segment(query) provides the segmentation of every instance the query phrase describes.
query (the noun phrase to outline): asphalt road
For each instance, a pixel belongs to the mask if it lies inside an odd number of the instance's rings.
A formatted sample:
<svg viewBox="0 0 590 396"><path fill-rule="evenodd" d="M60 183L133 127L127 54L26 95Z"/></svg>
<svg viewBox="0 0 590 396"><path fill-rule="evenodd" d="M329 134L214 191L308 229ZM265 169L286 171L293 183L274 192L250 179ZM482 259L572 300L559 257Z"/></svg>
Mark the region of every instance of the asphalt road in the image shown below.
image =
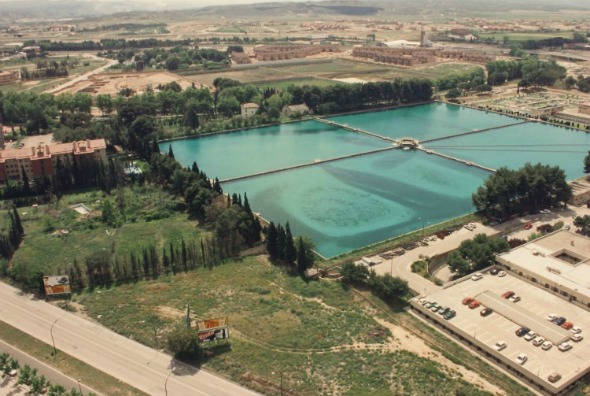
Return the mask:
<svg viewBox="0 0 590 396"><path fill-rule="evenodd" d="M515 219L495 226L484 226L480 223L476 223L476 228L472 231L462 228L448 236L443 240L437 240L433 242L429 242L429 246L421 247L411 250L402 255L389 260L382 260L382 263L371 267L379 274L391 273L391 275L400 277L408 281L409 288L422 295L431 294L441 288L430 281L411 271L411 264L424 256L431 257L458 248L462 241L473 238L477 234L483 233L487 235L493 235L500 232L509 234L509 239L516 238L527 240L528 236L536 231L536 227L542 224L553 224L558 221L562 221L573 229L573 217L590 214L590 209L583 207L577 207L569 206L567 210L556 211L546 214L537 214ZM523 225L529 222L533 224L533 228L525 230Z"/></svg>
<svg viewBox="0 0 590 396"><path fill-rule="evenodd" d="M256 395L258 394L206 371L195 369L177 362L169 356L117 334L99 325L72 314L39 300L8 285L0 282L0 318L5 322L52 346L51 331L52 324L56 348L150 395L184 396L188 395L201 396L213 395L217 396Z"/></svg>

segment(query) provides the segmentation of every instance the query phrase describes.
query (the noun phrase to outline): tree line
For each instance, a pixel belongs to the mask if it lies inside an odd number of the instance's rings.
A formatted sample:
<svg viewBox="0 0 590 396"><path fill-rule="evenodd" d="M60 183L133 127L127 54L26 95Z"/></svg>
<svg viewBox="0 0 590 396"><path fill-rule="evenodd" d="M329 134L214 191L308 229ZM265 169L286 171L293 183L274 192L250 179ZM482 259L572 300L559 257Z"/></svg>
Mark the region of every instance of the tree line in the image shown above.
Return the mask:
<svg viewBox="0 0 590 396"><path fill-rule="evenodd" d="M0 235L0 257L9 260L18 248L24 236L24 230L17 210L14 205L11 211L8 212L9 222L7 231L0 229Z"/></svg>
<svg viewBox="0 0 590 396"><path fill-rule="evenodd" d="M565 173L560 167L539 164L533 165L528 163L523 167L517 170L511 170L505 167L500 168L486 179L483 186L479 187L472 197L472 201L476 208L489 218L504 219L515 214L531 211L536 211L540 209L564 203L572 196L572 189L567 182Z"/></svg>
<svg viewBox="0 0 590 396"><path fill-rule="evenodd" d="M504 238L490 238L483 234L478 234L472 239L463 241L458 249L450 253L447 259L448 264L451 271L459 276L463 276L472 272L480 270L494 264L495 260L495 255L510 250L510 245Z"/></svg>
<svg viewBox="0 0 590 396"><path fill-rule="evenodd" d="M180 45L185 46L191 45L192 39L169 40L171 39L160 40L155 38L135 39L114 39L106 38L99 41L87 40L80 42L68 42L44 40L28 40L23 43L23 47L32 46L39 46L42 52L55 51L97 51L131 48L171 47Z"/></svg>
<svg viewBox="0 0 590 396"><path fill-rule="evenodd" d="M304 237L294 238L291 232L289 223L287 222L284 227L280 224L275 224L271 221L266 230L266 249L271 261L278 265L285 265L288 269L296 270L299 274L304 275L307 269L312 268L315 260L313 249L313 243L309 240L305 240Z"/></svg>

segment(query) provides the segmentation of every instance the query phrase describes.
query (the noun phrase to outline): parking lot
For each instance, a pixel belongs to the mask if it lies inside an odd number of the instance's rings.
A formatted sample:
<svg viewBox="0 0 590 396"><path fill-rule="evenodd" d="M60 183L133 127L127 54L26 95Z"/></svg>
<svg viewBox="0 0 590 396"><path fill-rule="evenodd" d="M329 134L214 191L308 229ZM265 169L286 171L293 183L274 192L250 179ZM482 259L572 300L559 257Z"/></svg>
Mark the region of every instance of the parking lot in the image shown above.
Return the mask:
<svg viewBox="0 0 590 396"><path fill-rule="evenodd" d="M590 370L590 312L576 306L536 286L509 274L502 278L485 272L481 279L475 281L468 277L448 287L425 296L419 296L412 301L412 307L443 325L506 367L511 368L513 373L539 385L551 393L557 393L566 388ZM551 314L564 317L582 330L580 334L585 338L578 342L568 341L573 347L569 350L562 353L555 344L549 350L545 350L522 337L518 337L515 333L520 327L525 326L552 343L560 343L574 334L550 322L546 317ZM444 307L448 307L456 311L456 316L446 321L441 315L426 309L417 301L421 298L436 302ZM473 310L461 302L467 297L480 299L481 305ZM500 296L508 291L512 291L520 297L520 301L512 302ZM484 302L495 311L484 318L479 312L486 306ZM549 375L556 372L561 375L561 379L552 384L548 380ZM496 351L493 347L498 341L504 341L507 345L502 351ZM516 360L517 356L523 353L527 355L527 360L521 366Z"/></svg>

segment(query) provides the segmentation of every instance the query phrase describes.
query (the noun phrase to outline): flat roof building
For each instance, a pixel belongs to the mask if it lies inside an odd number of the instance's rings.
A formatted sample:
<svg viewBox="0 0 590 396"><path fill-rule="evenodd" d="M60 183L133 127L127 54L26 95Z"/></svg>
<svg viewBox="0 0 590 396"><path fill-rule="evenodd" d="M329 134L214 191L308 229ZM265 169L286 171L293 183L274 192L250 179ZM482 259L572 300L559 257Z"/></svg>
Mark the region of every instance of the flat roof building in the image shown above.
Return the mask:
<svg viewBox="0 0 590 396"><path fill-rule="evenodd" d="M496 257L497 262L507 269L513 271L543 288L567 299L571 302L590 310L590 239L577 233L566 230L560 230L520 246Z"/></svg>

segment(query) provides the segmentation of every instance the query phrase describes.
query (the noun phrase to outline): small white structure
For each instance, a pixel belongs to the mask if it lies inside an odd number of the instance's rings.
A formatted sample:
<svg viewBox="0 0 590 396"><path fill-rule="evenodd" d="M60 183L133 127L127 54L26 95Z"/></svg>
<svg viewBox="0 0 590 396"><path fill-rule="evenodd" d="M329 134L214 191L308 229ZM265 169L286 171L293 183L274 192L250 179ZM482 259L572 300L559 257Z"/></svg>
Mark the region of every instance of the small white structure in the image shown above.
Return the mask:
<svg viewBox="0 0 590 396"><path fill-rule="evenodd" d="M255 103L246 103L241 105L241 116L244 118L248 118L256 114L260 106Z"/></svg>

